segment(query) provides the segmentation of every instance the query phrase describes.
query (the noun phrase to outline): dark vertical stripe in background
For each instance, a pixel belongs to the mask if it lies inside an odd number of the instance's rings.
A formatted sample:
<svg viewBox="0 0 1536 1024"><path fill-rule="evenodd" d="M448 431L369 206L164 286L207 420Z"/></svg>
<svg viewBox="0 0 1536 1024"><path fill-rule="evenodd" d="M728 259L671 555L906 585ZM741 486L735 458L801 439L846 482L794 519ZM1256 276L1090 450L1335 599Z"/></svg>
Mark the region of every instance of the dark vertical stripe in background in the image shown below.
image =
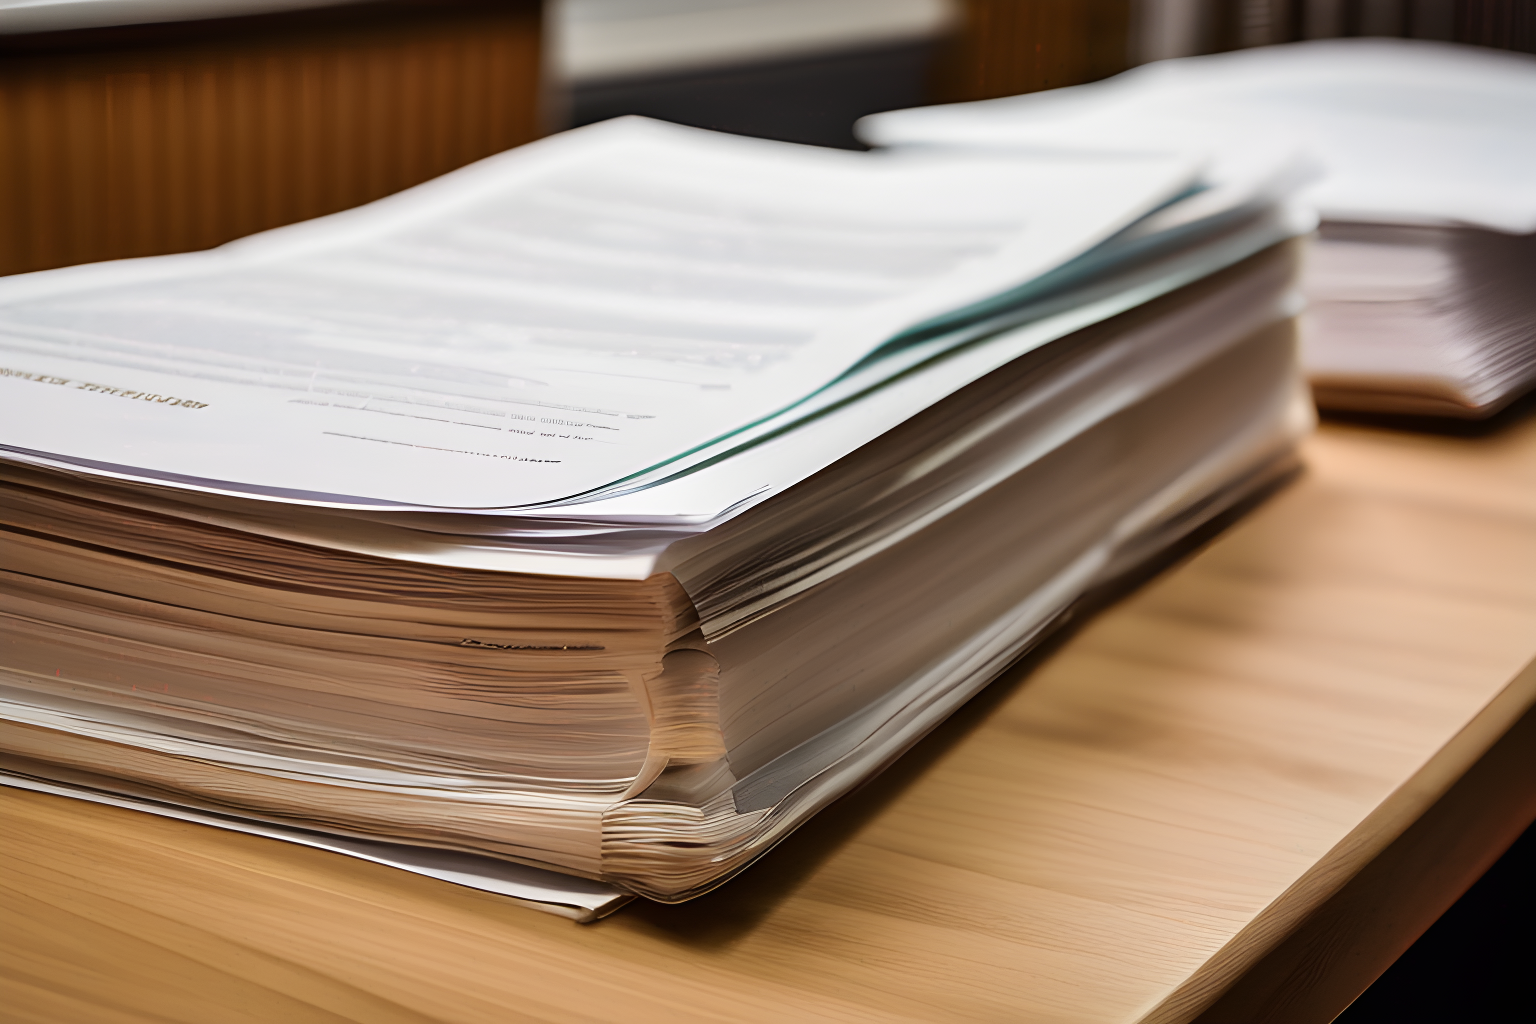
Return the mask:
<svg viewBox="0 0 1536 1024"><path fill-rule="evenodd" d="M1474 44L1528 52L1536 52L1536 4L1528 0L1461 0L1456 6L1456 20L1455 37L1458 41Z"/></svg>
<svg viewBox="0 0 1536 1024"><path fill-rule="evenodd" d="M1202 41L1200 52L1216 52L1250 46L1322 38L1372 36L1445 40L1536 53L1536 4L1529 0L1201 0Z"/></svg>

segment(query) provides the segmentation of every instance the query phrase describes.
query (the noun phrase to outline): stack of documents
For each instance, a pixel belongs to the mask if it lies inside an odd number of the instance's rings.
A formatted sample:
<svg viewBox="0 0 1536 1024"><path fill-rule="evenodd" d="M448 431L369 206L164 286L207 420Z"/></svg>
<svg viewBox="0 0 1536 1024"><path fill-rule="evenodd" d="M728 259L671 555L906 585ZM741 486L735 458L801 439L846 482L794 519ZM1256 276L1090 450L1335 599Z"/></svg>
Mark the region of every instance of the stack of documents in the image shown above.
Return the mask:
<svg viewBox="0 0 1536 1024"><path fill-rule="evenodd" d="M1273 187L1207 189L1184 158L881 154L819 150L623 118L537 142L366 207L193 254L70 268L0 281L0 744L6 781L308 842L579 912L621 892L675 902L715 886L916 741L1082 601L1285 476L1311 413L1292 348L1298 238L1314 226Z"/></svg>
<svg viewBox="0 0 1536 1024"><path fill-rule="evenodd" d="M1344 38L1153 63L1102 83L1000 100L873 115L859 125L864 140L886 146L998 147L1027 152L1209 153L1212 179L1247 178L1283 147L1306 153L1321 173L1303 197L1319 211L1324 222L1304 280L1311 308L1303 320L1303 357L1321 406L1346 409L1484 417L1536 384L1536 290L1528 286L1536 265L1536 57L1428 41Z"/></svg>

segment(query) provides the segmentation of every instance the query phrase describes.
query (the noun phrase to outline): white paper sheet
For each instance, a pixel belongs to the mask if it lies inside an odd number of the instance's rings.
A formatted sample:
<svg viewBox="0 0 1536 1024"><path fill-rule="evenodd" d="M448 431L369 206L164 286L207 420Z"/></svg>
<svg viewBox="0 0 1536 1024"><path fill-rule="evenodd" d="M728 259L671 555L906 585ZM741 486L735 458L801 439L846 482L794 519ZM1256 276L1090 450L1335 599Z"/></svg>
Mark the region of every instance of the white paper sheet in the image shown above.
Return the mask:
<svg viewBox="0 0 1536 1024"><path fill-rule="evenodd" d="M1327 219L1412 224L1465 224L1518 234L1536 229L1536 56L1428 41L1365 38L1316 41L1157 62L1100 83L1004 99L876 114L862 120L857 131L867 142L888 146L996 146L1075 152L1201 152L1214 156L1216 176L1239 174L1255 155L1292 147L1317 159L1327 172L1305 196Z"/></svg>
<svg viewBox="0 0 1536 1024"><path fill-rule="evenodd" d="M903 329L1015 287L1082 252L1188 185L1193 169L1188 159L1058 160L907 158L818 150L625 119L567 133L496 157L359 210L273 231L212 251L31 274L0 281L0 445L141 471L148 477L297 500L445 508L504 508L577 496L655 466L779 412L829 382Z"/></svg>
<svg viewBox="0 0 1536 1024"><path fill-rule="evenodd" d="M87 785L37 777L0 767L0 785L132 810L301 845L376 863L412 873L507 897L527 907L586 923L605 917L633 899L631 895L603 883L472 854L337 835L253 820L205 809L170 803L132 792L111 792ZM134 789L133 784L115 780L95 780L125 790ZM69 769L49 768L69 775Z"/></svg>

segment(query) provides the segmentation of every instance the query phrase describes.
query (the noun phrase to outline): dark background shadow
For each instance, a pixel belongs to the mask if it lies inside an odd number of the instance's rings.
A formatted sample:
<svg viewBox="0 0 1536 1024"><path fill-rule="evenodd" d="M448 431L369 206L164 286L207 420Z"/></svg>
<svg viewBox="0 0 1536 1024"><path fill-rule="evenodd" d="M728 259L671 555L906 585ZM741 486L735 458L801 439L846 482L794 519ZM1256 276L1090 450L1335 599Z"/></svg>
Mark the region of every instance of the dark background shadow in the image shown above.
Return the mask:
<svg viewBox="0 0 1536 1024"><path fill-rule="evenodd" d="M769 139L848 149L866 149L853 135L853 122L866 114L921 105L927 101L927 81L936 44L927 40L908 44L735 65L615 81L577 84L569 96L571 124L579 126L626 114L637 114L686 125Z"/></svg>
<svg viewBox="0 0 1536 1024"><path fill-rule="evenodd" d="M1531 984L1533 957L1536 953L1536 829L1532 828L1350 1007L1337 1020L1337 1024L1450 1024L1457 1022L1511 1022L1536 1020L1536 989Z"/></svg>

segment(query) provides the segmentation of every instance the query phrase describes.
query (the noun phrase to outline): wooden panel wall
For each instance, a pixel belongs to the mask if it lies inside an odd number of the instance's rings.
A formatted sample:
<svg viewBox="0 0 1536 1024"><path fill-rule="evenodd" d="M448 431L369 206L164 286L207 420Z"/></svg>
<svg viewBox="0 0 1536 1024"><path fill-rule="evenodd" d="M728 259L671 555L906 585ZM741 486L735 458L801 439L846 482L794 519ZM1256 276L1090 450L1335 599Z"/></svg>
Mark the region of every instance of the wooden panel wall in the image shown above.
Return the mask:
<svg viewBox="0 0 1536 1024"><path fill-rule="evenodd" d="M937 59L933 90L936 103L991 98L1089 82L1120 72L1127 68L1131 0L962 0L963 22Z"/></svg>
<svg viewBox="0 0 1536 1024"><path fill-rule="evenodd" d="M94 261L205 248L264 229L341 210L390 194L539 135L539 0L395 2L243 18L0 37L0 273L15 273Z"/></svg>

